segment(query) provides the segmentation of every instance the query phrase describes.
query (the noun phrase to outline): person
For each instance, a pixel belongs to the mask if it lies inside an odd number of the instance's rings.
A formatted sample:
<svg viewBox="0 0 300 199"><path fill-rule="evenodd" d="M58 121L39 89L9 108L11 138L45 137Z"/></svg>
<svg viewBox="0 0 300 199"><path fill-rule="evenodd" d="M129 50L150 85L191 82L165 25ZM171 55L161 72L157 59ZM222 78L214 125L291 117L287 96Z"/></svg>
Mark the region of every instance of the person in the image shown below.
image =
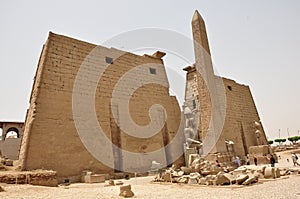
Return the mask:
<svg viewBox="0 0 300 199"><path fill-rule="evenodd" d="M246 165L250 165L250 161L248 155L246 158Z"/></svg>
<svg viewBox="0 0 300 199"><path fill-rule="evenodd" d="M298 165L299 167L300 165L297 161L298 159L298 157L294 151L292 154L292 158L294 166Z"/></svg>
<svg viewBox="0 0 300 199"><path fill-rule="evenodd" d="M221 167L221 166L218 160L216 160L216 165L217 167Z"/></svg>
<svg viewBox="0 0 300 199"><path fill-rule="evenodd" d="M275 167L275 159L273 155L271 155L270 161L271 167Z"/></svg>
<svg viewBox="0 0 300 199"><path fill-rule="evenodd" d="M257 167L257 157L254 157L254 163Z"/></svg>
<svg viewBox="0 0 300 199"><path fill-rule="evenodd" d="M238 168L239 166L240 168L241 164L240 160L238 156L236 156L236 162Z"/></svg>

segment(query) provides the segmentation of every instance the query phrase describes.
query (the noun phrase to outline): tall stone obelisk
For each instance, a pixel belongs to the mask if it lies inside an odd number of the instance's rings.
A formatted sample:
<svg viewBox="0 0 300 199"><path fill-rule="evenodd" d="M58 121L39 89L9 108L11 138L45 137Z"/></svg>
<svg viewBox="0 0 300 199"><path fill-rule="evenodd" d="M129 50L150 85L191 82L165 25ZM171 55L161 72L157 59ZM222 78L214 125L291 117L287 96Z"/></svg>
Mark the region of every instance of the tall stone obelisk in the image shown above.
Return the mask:
<svg viewBox="0 0 300 199"><path fill-rule="evenodd" d="M194 42L195 61L197 69L204 70L199 72L203 72L202 76L203 75L207 75L206 76L202 78L207 79L208 83L214 79L214 73L213 69L211 55L208 40L206 30L205 23L203 19L197 10L196 10L193 16L192 23L193 38Z"/></svg>
<svg viewBox="0 0 300 199"><path fill-rule="evenodd" d="M218 93L218 82L216 77L214 73L210 50L206 30L205 23L203 19L197 10L196 10L193 16L192 23L193 38L194 42L195 62L195 66L197 71L198 81L198 85L200 89L200 94L198 98L199 111L200 115L199 122L199 130L202 138L203 144L203 150L204 154L212 153L216 152L216 144L223 126L222 119L219 114L220 112L218 98L219 98Z"/></svg>

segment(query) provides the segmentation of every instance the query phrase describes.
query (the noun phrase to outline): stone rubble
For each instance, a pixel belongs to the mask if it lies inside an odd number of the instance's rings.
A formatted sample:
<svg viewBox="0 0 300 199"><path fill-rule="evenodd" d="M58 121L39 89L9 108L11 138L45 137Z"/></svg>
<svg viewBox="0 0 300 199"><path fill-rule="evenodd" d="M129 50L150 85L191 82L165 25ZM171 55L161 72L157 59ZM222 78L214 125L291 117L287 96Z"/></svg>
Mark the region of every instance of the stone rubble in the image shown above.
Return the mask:
<svg viewBox="0 0 300 199"><path fill-rule="evenodd" d="M210 162L202 159L195 159L190 168L185 167L181 167L180 169L169 168L155 177L154 182L164 182L181 183L195 185L193 184L208 185L230 185L234 184L239 185L250 185L257 182L261 179L265 179L272 178L272 179L279 178L282 176L293 174L300 174L300 168L289 169L285 168L279 168L269 167L265 165L258 166L252 165L247 165L234 169L231 167L227 167L223 166L219 167L214 164L216 163Z"/></svg>

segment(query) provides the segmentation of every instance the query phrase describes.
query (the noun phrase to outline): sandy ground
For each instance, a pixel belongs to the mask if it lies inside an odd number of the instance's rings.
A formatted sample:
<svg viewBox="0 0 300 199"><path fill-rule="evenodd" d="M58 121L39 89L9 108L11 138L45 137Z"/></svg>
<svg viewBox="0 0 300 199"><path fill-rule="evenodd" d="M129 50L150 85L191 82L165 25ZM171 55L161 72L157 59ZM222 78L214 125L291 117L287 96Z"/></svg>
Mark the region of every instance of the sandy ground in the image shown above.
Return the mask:
<svg viewBox="0 0 300 199"><path fill-rule="evenodd" d="M259 183L249 186L239 186L235 185L229 186L214 186L186 185L163 183L149 183L154 178L152 177L133 178L129 180L121 180L126 184L131 184L132 190L135 194L134 198L192 198L257 198L261 199L266 198L293 198L300 199L300 175L292 175L273 180L264 180ZM76 183L69 186L62 186L55 188L51 187L47 187L27 185L10 185L4 184L0 185L7 191L3 192L0 192L0 198L24 198L22 199L58 198L119 198L119 186L105 187L104 183L90 184ZM291 159L288 163L286 158L290 159L291 151L287 152L282 152L278 154L282 158L276 166L279 167L286 167L295 168L292 164Z"/></svg>

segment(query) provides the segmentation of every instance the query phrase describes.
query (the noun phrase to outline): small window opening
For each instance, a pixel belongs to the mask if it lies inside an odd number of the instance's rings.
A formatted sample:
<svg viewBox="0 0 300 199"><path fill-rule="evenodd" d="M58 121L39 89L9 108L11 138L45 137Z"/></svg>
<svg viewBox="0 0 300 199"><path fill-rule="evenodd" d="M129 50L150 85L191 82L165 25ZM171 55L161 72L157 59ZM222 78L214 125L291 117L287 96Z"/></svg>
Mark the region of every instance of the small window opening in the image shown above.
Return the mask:
<svg viewBox="0 0 300 199"><path fill-rule="evenodd" d="M151 68L149 69L150 73L151 74L156 74L156 69L155 68Z"/></svg>
<svg viewBox="0 0 300 199"><path fill-rule="evenodd" d="M105 59L106 63L111 64L113 63L113 58L109 57L105 57Z"/></svg>
<svg viewBox="0 0 300 199"><path fill-rule="evenodd" d="M231 91L232 91L232 87L231 86L227 86L227 88Z"/></svg>

